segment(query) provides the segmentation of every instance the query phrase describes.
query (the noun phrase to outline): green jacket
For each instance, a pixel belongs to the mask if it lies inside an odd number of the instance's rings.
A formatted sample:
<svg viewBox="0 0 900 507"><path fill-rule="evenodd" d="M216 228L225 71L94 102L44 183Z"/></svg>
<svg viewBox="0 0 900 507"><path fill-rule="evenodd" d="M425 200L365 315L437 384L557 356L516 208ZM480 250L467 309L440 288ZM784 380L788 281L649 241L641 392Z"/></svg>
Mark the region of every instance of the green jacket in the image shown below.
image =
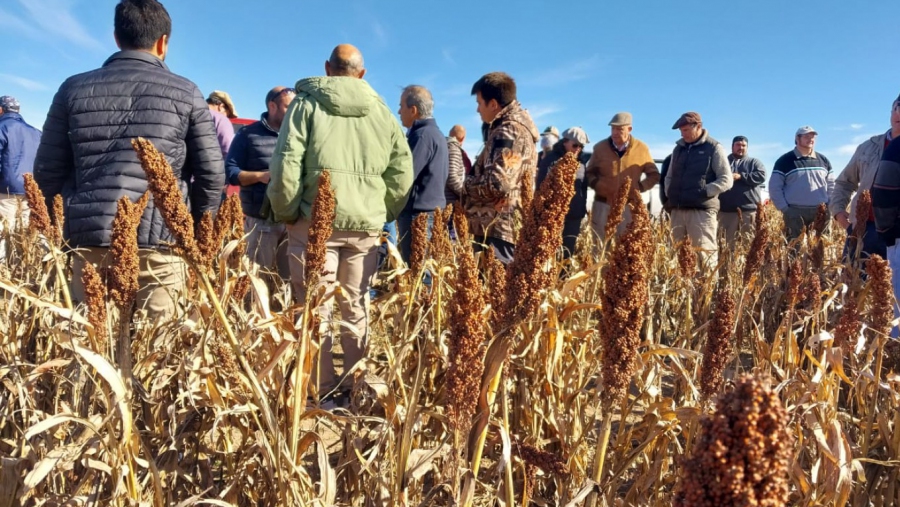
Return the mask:
<svg viewBox="0 0 900 507"><path fill-rule="evenodd" d="M413 181L413 163L407 140L383 99L364 80L350 77L314 77L301 80L296 84L296 97L287 110L270 164L270 180L267 195L275 221L293 223L301 217L311 218L311 207L317 191L319 174L326 169L330 171L336 202L334 229L348 231L381 231L385 222L393 221L405 206Z"/></svg>

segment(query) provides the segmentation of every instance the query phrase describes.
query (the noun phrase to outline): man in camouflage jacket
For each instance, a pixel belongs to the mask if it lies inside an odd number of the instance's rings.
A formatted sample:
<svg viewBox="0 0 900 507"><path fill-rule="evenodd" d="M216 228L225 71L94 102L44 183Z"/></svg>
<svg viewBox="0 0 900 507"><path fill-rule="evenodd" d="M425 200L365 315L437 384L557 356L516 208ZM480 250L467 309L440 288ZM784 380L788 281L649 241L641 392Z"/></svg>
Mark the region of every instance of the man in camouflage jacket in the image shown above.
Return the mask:
<svg viewBox="0 0 900 507"><path fill-rule="evenodd" d="M465 183L464 204L471 230L475 237L476 249L491 246L499 260L508 264L512 259L516 241L515 223L517 210L521 207L522 185L533 185L537 161L535 143L540 135L528 112L524 110L516 99L516 86L514 80L503 72L488 73L473 85L472 94L476 96L479 114L488 127L484 148Z"/></svg>

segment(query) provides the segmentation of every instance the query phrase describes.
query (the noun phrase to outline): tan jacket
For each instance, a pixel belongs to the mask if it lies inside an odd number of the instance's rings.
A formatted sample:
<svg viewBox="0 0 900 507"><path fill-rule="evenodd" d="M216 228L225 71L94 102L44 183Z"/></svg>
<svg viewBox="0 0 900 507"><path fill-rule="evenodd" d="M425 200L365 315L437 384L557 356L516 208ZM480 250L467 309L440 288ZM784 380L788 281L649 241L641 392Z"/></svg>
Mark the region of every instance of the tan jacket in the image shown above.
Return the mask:
<svg viewBox="0 0 900 507"><path fill-rule="evenodd" d="M624 154L621 159L612 146L611 138L604 139L594 145L593 152L586 168L586 182L595 192L595 199L609 203L618 194L619 188L626 177L630 177L632 186L642 192L652 189L660 180L659 172L647 145L632 136Z"/></svg>
<svg viewBox="0 0 900 507"><path fill-rule="evenodd" d="M516 100L503 109L490 124L484 149L477 159L470 175L465 179L463 202L472 233L480 240L491 237L516 244L515 213L520 207L521 197L520 193L523 176L528 170L533 177L536 170L537 156L535 144L539 137L538 131L527 111L526 112Z"/></svg>
<svg viewBox="0 0 900 507"><path fill-rule="evenodd" d="M874 136L858 146L849 162L835 181L834 187L829 198L829 210L833 216L842 211L848 211L848 202L850 220L852 224L856 225L856 203L860 192L871 189L883 153L886 134Z"/></svg>

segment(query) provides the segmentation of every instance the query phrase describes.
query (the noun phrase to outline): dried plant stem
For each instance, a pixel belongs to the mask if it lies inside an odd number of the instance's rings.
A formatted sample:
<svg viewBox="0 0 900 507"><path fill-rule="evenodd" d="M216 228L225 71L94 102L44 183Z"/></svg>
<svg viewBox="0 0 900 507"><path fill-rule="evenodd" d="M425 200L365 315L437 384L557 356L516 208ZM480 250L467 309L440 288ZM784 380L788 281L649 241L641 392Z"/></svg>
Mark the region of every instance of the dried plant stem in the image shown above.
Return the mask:
<svg viewBox="0 0 900 507"><path fill-rule="evenodd" d="M506 504L511 506L515 504L513 477L512 463L508 463L505 469L504 491ZM502 383L501 397L502 419L502 423L507 434L511 434L509 421L508 392L506 382Z"/></svg>
<svg viewBox="0 0 900 507"><path fill-rule="evenodd" d="M592 480L599 486L600 481L603 476L603 470L605 463L605 459L611 434L612 422L613 415L611 410L606 410L601 423L599 438L595 452L593 464ZM592 492L585 503L586 507L595 507L599 495L597 492Z"/></svg>

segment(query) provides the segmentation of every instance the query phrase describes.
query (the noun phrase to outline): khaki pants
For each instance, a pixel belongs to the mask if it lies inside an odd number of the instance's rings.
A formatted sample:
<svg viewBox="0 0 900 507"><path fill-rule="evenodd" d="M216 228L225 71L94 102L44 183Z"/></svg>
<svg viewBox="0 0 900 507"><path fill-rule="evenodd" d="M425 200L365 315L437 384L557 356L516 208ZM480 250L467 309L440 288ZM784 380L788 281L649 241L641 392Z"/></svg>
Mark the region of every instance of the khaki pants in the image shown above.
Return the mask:
<svg viewBox="0 0 900 507"><path fill-rule="evenodd" d="M169 319L177 313L178 300L185 289L187 277L187 265L179 256L163 251L148 249L139 251L139 287L136 299L136 309L146 309L148 318L152 320ZM71 285L72 297L75 302L83 302L85 298L84 287L82 281L82 273L86 263L91 263L99 269L109 267L115 260L110 258L108 247L85 247L73 252L73 272Z"/></svg>
<svg viewBox="0 0 900 507"><path fill-rule="evenodd" d="M727 212L719 211L718 215L719 229L720 235L724 235L726 241L730 246L738 237L738 233L742 237L752 235L755 229L755 223L756 211L743 211L739 214L738 212Z"/></svg>
<svg viewBox="0 0 900 507"><path fill-rule="evenodd" d="M273 271L285 278L289 278L289 268L287 250L287 239L284 225L270 222L266 220L250 217L245 217L244 224L245 233L247 233L247 257L264 270L271 272Z"/></svg>
<svg viewBox="0 0 900 507"><path fill-rule="evenodd" d="M717 242L716 238L718 222L716 210L692 209L672 209L671 214L671 225L675 242L682 242L686 237L690 237L693 247L697 249L703 263L709 268L714 268L717 264Z"/></svg>
<svg viewBox="0 0 900 507"><path fill-rule="evenodd" d="M8 194L0 194L0 261L4 261L7 257L8 246L5 238L7 230L10 234L15 229L17 221L21 220L22 227L28 226L29 210L27 202L23 196Z"/></svg>
<svg viewBox="0 0 900 507"><path fill-rule="evenodd" d="M342 322L340 336L344 357L344 378L363 357L367 342L368 327L369 285L377 269L377 250L380 240L380 232L339 231L335 230L326 244L327 249L324 272L321 276L320 285L332 286L336 280L341 285L337 298L339 303ZM319 310L325 332L321 335L323 342L318 361L314 361L313 376L319 380L319 391L323 393L339 387L350 388L353 380L347 378L339 379L335 371L332 347L332 302L327 302ZM287 225L289 262L294 298L298 303L306 299L305 268L306 251L309 240L310 220L301 219L294 224Z"/></svg>
<svg viewBox="0 0 900 507"><path fill-rule="evenodd" d="M601 243L606 240L606 236L605 229L610 213L611 208L609 204L595 199L592 206L591 219L591 226L594 233ZM625 230L627 226L631 221L631 216L630 207L626 204L623 213L622 219L616 230L616 235L621 235Z"/></svg>

